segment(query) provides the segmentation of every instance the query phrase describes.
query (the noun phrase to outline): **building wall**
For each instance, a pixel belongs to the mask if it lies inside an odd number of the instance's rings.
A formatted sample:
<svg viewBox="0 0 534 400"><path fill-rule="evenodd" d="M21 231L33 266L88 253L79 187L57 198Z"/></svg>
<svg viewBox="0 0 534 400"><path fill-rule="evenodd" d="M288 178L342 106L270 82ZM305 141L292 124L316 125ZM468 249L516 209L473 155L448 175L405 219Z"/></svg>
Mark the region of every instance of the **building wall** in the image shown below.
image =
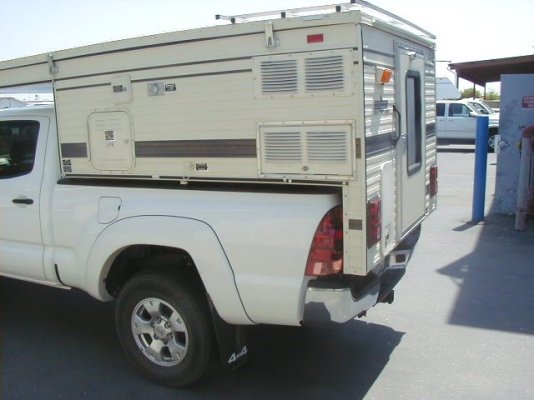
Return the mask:
<svg viewBox="0 0 534 400"><path fill-rule="evenodd" d="M534 125L534 74L519 74L515 75L501 75L501 97L499 131L501 139L507 143L501 150L497 159L497 169L494 211L498 213L515 213L517 202L517 191L521 153L519 147L523 130L528 126ZM534 182L534 177L531 176L531 186Z"/></svg>

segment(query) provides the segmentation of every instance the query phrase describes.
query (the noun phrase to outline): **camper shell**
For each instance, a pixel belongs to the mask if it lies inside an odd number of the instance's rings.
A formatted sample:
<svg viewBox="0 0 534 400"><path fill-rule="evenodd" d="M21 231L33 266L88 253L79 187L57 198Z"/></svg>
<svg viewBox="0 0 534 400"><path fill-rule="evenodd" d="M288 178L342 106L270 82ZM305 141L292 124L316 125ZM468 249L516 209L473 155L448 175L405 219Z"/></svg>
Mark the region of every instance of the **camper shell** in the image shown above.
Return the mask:
<svg viewBox="0 0 534 400"><path fill-rule="evenodd" d="M433 35L399 17L362 1L349 4L228 17L227 24L74 48L0 63L0 88L49 83L53 85L63 183L123 180L177 181L183 184L217 187L227 184L294 190L309 190L311 186L337 192L342 208L344 273L363 276L389 265L404 265L408 259L402 252L402 242L436 206L435 67Z"/></svg>

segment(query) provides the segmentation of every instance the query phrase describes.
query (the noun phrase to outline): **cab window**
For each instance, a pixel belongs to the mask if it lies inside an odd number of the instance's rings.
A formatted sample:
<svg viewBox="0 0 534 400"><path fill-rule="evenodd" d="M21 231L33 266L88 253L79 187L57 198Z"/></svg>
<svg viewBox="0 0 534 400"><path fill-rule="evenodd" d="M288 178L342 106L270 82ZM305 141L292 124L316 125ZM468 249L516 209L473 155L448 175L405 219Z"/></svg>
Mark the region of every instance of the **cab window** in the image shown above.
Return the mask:
<svg viewBox="0 0 534 400"><path fill-rule="evenodd" d="M33 170L39 127L39 122L35 121L0 121L0 179L10 178L24 175L29 173Z"/></svg>
<svg viewBox="0 0 534 400"><path fill-rule="evenodd" d="M468 103L477 113L484 114L491 114L492 112L491 110L486 108L483 104L475 102L470 102Z"/></svg>
<svg viewBox="0 0 534 400"><path fill-rule="evenodd" d="M458 103L450 103L449 105L449 109L448 116L451 117L469 117L470 113L470 110L466 105Z"/></svg>

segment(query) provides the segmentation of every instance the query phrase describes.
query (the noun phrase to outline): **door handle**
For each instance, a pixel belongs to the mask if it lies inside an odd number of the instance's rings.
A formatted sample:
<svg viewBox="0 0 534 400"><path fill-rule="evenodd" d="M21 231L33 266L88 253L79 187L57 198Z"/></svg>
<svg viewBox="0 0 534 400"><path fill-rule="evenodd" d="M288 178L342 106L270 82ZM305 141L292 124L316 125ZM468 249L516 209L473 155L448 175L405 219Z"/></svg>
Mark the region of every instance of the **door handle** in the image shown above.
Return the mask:
<svg viewBox="0 0 534 400"><path fill-rule="evenodd" d="M18 199L14 199L11 201L15 204L23 204L30 205L34 203L33 199L25 198L16 198Z"/></svg>
<svg viewBox="0 0 534 400"><path fill-rule="evenodd" d="M401 114L395 104L393 104L393 112L397 114L398 122L398 130L394 133L396 133L394 137L393 134L391 138L395 145L401 136L402 123Z"/></svg>

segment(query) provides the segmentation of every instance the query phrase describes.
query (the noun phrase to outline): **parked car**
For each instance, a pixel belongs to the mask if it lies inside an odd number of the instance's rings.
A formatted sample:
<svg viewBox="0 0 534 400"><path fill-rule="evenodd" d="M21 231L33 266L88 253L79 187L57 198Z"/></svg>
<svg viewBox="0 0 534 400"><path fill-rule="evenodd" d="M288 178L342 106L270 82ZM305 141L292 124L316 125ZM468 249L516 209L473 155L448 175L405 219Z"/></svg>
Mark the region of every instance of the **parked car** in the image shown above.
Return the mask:
<svg viewBox="0 0 534 400"><path fill-rule="evenodd" d="M495 109L491 107L488 103L481 99L463 99L463 101L465 101L472 107L479 112L483 114L497 116L498 118L499 114L498 109Z"/></svg>
<svg viewBox="0 0 534 400"><path fill-rule="evenodd" d="M436 102L436 129L438 144L458 143L459 144L474 144L476 135L476 117L481 116L489 116L489 127L488 150L493 152L495 145L495 137L498 133L499 121L499 113L494 111L481 100L473 99L463 99L459 100L442 100Z"/></svg>

